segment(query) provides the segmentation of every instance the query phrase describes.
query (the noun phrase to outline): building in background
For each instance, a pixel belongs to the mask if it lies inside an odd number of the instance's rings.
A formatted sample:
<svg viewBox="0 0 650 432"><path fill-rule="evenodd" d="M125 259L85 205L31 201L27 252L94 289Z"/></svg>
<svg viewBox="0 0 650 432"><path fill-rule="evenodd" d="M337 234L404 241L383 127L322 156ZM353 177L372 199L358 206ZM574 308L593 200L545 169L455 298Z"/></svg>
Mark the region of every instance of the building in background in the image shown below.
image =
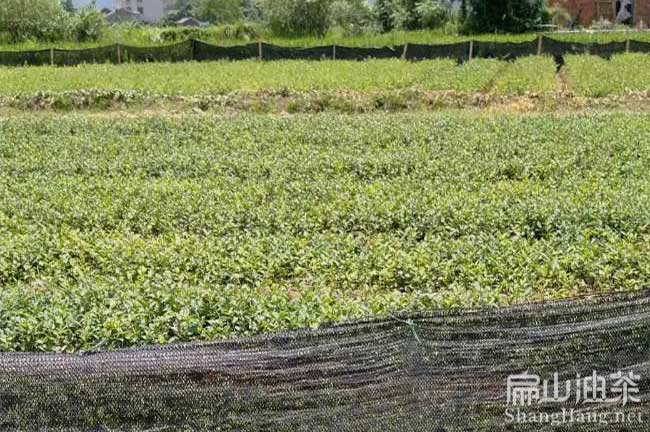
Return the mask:
<svg viewBox="0 0 650 432"><path fill-rule="evenodd" d="M140 13L144 22L153 23L159 21L167 11L174 9L177 0L115 0L114 5L114 9L117 10L123 9L130 12Z"/></svg>
<svg viewBox="0 0 650 432"><path fill-rule="evenodd" d="M209 23L203 22L193 17L187 17L178 20L175 22L176 26L183 27L205 27L209 25Z"/></svg>
<svg viewBox="0 0 650 432"><path fill-rule="evenodd" d="M650 23L650 0L553 0L552 3L562 7L567 10L578 23L587 26L596 21L602 20L606 20L612 23L620 23L632 25L641 28L647 28Z"/></svg>
<svg viewBox="0 0 650 432"><path fill-rule="evenodd" d="M128 10L123 8L119 8L114 10L107 13L105 17L107 22L111 24L125 23L134 22L139 23L144 22L142 15L140 13L134 12Z"/></svg>

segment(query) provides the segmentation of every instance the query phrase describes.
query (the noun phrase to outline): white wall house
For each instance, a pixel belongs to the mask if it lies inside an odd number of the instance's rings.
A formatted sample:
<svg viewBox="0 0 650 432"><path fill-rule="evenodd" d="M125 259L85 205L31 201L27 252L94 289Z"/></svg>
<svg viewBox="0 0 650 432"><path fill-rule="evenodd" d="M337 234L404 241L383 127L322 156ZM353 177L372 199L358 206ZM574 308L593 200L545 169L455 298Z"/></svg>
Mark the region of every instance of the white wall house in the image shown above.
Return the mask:
<svg viewBox="0 0 650 432"><path fill-rule="evenodd" d="M146 22L156 22L169 10L174 8L176 0L115 0L114 5L115 9L125 9L129 11L140 13Z"/></svg>

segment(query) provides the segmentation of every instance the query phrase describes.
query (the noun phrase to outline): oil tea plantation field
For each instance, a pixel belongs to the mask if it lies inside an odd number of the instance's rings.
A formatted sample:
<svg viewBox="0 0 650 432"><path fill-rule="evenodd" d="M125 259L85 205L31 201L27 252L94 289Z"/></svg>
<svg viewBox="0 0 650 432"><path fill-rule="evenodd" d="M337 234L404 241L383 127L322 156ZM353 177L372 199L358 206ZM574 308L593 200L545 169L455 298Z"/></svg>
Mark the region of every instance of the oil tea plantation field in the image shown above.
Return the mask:
<svg viewBox="0 0 650 432"><path fill-rule="evenodd" d="M161 95L183 96L209 94L223 94L246 91L380 91L412 88L431 91L454 91L472 93L483 91L495 91L502 94L515 94L527 91L543 93L555 90L555 65L551 57L526 57L513 62L506 62L493 59L476 59L461 65L451 60L440 60L409 62L403 60L331 61L298 61L294 60L262 62L253 60L231 62L135 63L124 65L90 64L73 67L34 67L28 68L0 67L0 96L15 96L42 92L55 93L83 90L120 90ZM587 61L598 61L589 57Z"/></svg>
<svg viewBox="0 0 650 432"><path fill-rule="evenodd" d="M424 309L499 305L647 287L650 277L650 115L642 113L600 113L515 115L500 113L426 112L351 116L338 114L278 116L249 114L233 116L196 116L23 113L0 121L0 350L73 352L182 341L205 340L317 326L350 319Z"/></svg>

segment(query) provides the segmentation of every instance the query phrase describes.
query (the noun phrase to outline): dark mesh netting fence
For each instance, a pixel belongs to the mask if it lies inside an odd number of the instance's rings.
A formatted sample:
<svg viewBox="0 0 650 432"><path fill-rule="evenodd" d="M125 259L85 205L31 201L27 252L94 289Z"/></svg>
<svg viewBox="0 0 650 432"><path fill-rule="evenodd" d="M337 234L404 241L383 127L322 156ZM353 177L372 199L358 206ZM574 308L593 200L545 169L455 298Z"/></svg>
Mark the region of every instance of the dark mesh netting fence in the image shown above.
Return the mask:
<svg viewBox="0 0 650 432"><path fill-rule="evenodd" d="M532 41L517 43L477 41L437 45L409 44L402 46L372 48L335 46L301 47L284 47L263 43L253 43L236 46L218 46L195 40L189 40L172 45L147 47L138 47L122 45L115 45L79 50L52 49L36 51L16 51L0 52L0 65L11 66L27 66L50 65L69 66L87 63L168 62L195 61L240 60L260 58L264 60L323 60L327 59L356 60L402 58L414 61L420 60L451 59L461 63L473 58L491 58L503 60L513 60L521 57L542 54L558 58L568 54L587 54L599 56L608 59L613 55L628 52L650 53L650 43L636 41L616 42L602 44L562 41L547 37L542 37Z"/></svg>
<svg viewBox="0 0 650 432"><path fill-rule="evenodd" d="M506 43L486 42L481 41L477 42L474 42L472 48L472 57L483 58L492 58L504 60L513 60L518 58L536 54L538 49L538 42L536 41L517 43Z"/></svg>
<svg viewBox="0 0 650 432"><path fill-rule="evenodd" d="M635 53L650 53L650 43L644 42L635 41L631 40L629 43L629 51Z"/></svg>
<svg viewBox="0 0 650 432"><path fill-rule="evenodd" d="M241 46L223 47L213 45L198 41L194 41L194 60L200 61L219 60L242 60L256 58L259 56L259 49L258 44L249 44Z"/></svg>
<svg viewBox="0 0 650 432"><path fill-rule="evenodd" d="M436 311L346 324L318 330L218 342L78 355L0 353L0 426L3 430L130 431L134 430L279 431L598 431L647 430L643 425L613 423L619 414L650 419L650 294L635 294L522 306L502 309ZM565 409L575 415L610 415L608 422L559 424L542 422L514 424L510 417L517 410L551 416ZM587 384L598 384L593 394Z"/></svg>
<svg viewBox="0 0 650 432"><path fill-rule="evenodd" d="M334 46L325 46L309 48L302 48L282 47L269 44L262 44L261 50L262 50L264 60L284 60L288 59L303 60L320 60L333 59L335 54Z"/></svg>
<svg viewBox="0 0 650 432"><path fill-rule="evenodd" d="M36 51L10 51L0 52L0 65L9 66L38 66L51 64L51 50L40 50Z"/></svg>
<svg viewBox="0 0 650 432"><path fill-rule="evenodd" d="M455 59L458 61L465 61L469 59L469 54L470 42L465 42L463 43L441 45L430 45L408 44L406 51L406 59L411 60L418 60L439 59L448 58Z"/></svg>
<svg viewBox="0 0 650 432"><path fill-rule="evenodd" d="M53 53L53 64L61 66L72 66L87 63L118 63L119 61L118 45L111 45L97 48L80 50L65 50L55 49Z"/></svg>
<svg viewBox="0 0 650 432"><path fill-rule="evenodd" d="M582 43L562 41L555 40L544 36L541 51L542 54L550 54L555 56L559 56L575 54L588 54L598 56L605 58L610 58L615 54L625 53L627 49L627 42L614 42L601 44L595 43Z"/></svg>
<svg viewBox="0 0 650 432"><path fill-rule="evenodd" d="M139 47L120 45L121 53L121 61L128 62L174 62L189 61L194 59L193 46L193 41L189 40L177 44L164 46L152 47Z"/></svg>
<svg viewBox="0 0 650 432"><path fill-rule="evenodd" d="M584 54L587 50L587 45L585 44L574 43L562 41L558 41L553 39L544 37L543 40L541 53L545 54L549 54L555 56L561 56L567 54L576 54L580 53Z"/></svg>
<svg viewBox="0 0 650 432"><path fill-rule="evenodd" d="M347 47L336 46L336 59L345 60L356 60L375 59L400 58L404 52L404 47L402 46L393 47L373 48Z"/></svg>

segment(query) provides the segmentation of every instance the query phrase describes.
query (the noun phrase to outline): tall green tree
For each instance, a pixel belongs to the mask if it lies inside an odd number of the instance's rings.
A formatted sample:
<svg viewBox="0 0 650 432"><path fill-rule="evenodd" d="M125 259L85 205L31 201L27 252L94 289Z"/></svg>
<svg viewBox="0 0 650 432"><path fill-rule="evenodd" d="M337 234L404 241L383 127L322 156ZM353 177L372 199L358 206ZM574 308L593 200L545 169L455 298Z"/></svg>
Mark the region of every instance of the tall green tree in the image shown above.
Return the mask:
<svg viewBox="0 0 650 432"><path fill-rule="evenodd" d="M236 22L243 18L241 3L241 0L193 0L192 5L193 15L200 19L215 24L220 24Z"/></svg>
<svg viewBox="0 0 650 432"><path fill-rule="evenodd" d="M72 0L61 0L61 3L65 11L72 13L76 11L75 10L74 4Z"/></svg>
<svg viewBox="0 0 650 432"><path fill-rule="evenodd" d="M452 18L452 12L449 4L446 2L438 0L420 0L415 9L418 27L425 29L432 29L441 27Z"/></svg>
<svg viewBox="0 0 650 432"><path fill-rule="evenodd" d="M402 0L398 2L403 15L398 23L398 28L406 30L414 30L419 28L418 17L416 10L418 4L418 0Z"/></svg>
<svg viewBox="0 0 650 432"><path fill-rule="evenodd" d="M60 0L0 0L0 30L9 34L14 41L19 41L31 38L43 40L60 40L67 36L72 24L70 16L64 9Z"/></svg>
<svg viewBox="0 0 650 432"><path fill-rule="evenodd" d="M376 21L383 32L387 32L392 31L394 27L393 18L393 0L376 0L373 8L373 12L375 16Z"/></svg>
<svg viewBox="0 0 650 432"><path fill-rule="evenodd" d="M255 0L242 0L241 4L242 12L243 16L246 21L260 21L262 18L262 14Z"/></svg>
<svg viewBox="0 0 650 432"><path fill-rule="evenodd" d="M308 35L321 36L326 34L329 28L330 22L330 9L332 0L265 0L260 3L263 14L269 25L273 33L280 35Z"/></svg>
<svg viewBox="0 0 650 432"><path fill-rule="evenodd" d="M436 27L449 17L450 13L450 2L447 0L376 0L374 8L375 18L381 29L386 32L396 29L403 30L412 30Z"/></svg>
<svg viewBox="0 0 650 432"><path fill-rule="evenodd" d="M81 8L75 16L76 22L74 28L74 35L77 41L83 42L100 40L103 34L107 24L104 14L97 9L95 0L88 5Z"/></svg>
<svg viewBox="0 0 650 432"><path fill-rule="evenodd" d="M364 0L335 0L330 7L330 20L333 25L343 30L348 35L361 34L371 21L371 11L368 3Z"/></svg>
<svg viewBox="0 0 650 432"><path fill-rule="evenodd" d="M499 32L516 33L525 32L533 29L542 22L544 8L544 4L543 0L466 0L467 6L466 26L468 30L475 33L486 32Z"/></svg>

